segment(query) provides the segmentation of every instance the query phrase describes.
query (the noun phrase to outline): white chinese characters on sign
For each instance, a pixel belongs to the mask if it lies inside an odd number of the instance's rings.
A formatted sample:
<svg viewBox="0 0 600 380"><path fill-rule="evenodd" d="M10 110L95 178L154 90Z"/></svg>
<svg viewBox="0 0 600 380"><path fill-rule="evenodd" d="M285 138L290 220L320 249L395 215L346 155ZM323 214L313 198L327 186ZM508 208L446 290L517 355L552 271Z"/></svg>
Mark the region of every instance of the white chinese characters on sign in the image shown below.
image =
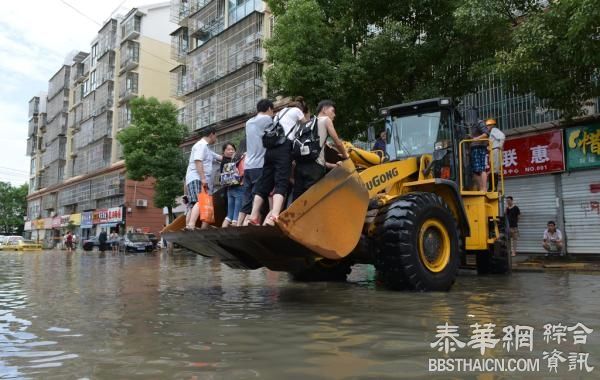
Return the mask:
<svg viewBox="0 0 600 380"><path fill-rule="evenodd" d="M505 150L503 153L503 167L505 168L509 168L513 166L518 166L517 158L518 160L516 149L512 148L514 149Z"/></svg>
<svg viewBox="0 0 600 380"><path fill-rule="evenodd" d="M548 146L546 145L538 145L531 148L530 149L532 154L531 161L530 163L535 164L542 164L551 160L548 156Z"/></svg>

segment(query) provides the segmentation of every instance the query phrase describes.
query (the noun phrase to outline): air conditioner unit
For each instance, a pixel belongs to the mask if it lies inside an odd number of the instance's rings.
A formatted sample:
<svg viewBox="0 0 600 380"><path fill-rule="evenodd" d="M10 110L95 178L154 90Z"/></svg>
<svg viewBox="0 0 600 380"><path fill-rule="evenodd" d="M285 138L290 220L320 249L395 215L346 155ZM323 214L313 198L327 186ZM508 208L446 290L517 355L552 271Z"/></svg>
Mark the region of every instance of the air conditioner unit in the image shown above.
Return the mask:
<svg viewBox="0 0 600 380"><path fill-rule="evenodd" d="M137 199L136 202L136 207L147 207L147 200L145 199Z"/></svg>

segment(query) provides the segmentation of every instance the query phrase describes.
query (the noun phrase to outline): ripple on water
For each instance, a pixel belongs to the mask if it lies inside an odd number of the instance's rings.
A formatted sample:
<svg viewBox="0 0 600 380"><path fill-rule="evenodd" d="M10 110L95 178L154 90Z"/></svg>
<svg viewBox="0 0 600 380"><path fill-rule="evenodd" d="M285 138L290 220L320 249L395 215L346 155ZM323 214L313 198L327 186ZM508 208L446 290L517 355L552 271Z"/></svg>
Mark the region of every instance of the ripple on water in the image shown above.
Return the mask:
<svg viewBox="0 0 600 380"><path fill-rule="evenodd" d="M398 293L377 288L373 266L357 266L344 284L318 283L306 284L290 282L287 275L263 270L239 271L222 266L219 262L191 255L119 256L79 253L67 256L61 252L46 252L41 255L0 255L0 377L64 377L84 379L142 378L211 379L413 379L430 377L426 370L427 358L437 354L430 347L438 325L447 321L466 329L475 322L494 322L501 326L518 323L540 327L548 321L581 322L599 332L600 305L592 301L600 292L599 276L571 274L516 274L511 277L480 277L462 274L450 293ZM586 348L596 359L600 354L600 343L592 339Z"/></svg>

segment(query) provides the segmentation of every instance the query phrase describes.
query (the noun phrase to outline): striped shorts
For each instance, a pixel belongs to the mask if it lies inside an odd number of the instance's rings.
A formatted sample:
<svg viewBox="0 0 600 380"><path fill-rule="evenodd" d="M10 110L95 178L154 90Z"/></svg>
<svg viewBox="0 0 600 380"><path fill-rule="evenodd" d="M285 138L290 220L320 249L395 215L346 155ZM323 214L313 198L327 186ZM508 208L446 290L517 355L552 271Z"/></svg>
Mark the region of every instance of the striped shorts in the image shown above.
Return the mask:
<svg viewBox="0 0 600 380"><path fill-rule="evenodd" d="M186 185L187 187L188 197L190 202L189 203L190 207L194 205L198 200L198 195L200 192L202 188L202 182L199 180L193 180Z"/></svg>

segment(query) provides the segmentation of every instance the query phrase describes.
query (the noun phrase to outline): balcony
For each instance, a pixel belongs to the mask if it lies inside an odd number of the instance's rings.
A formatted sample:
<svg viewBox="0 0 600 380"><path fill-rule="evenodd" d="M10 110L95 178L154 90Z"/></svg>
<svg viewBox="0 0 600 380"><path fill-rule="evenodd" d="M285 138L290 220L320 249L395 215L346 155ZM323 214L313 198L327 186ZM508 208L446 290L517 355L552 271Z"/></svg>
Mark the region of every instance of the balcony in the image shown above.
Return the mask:
<svg viewBox="0 0 600 380"><path fill-rule="evenodd" d="M141 22L141 13L135 13L124 21L121 25L121 41L132 40L138 38L140 34Z"/></svg>
<svg viewBox="0 0 600 380"><path fill-rule="evenodd" d="M180 63L185 63L186 56L189 50L189 44L188 29L185 27L181 27L174 31L171 35L171 58L176 61Z"/></svg>
<svg viewBox="0 0 600 380"><path fill-rule="evenodd" d="M116 19L110 19L103 27L98 34L98 53L97 58L98 62L107 52L113 52L116 46L117 28L118 23Z"/></svg>
<svg viewBox="0 0 600 380"><path fill-rule="evenodd" d="M110 138L112 134L112 112L108 112L103 114L100 116L94 118L93 130L93 134L92 141L96 141L102 138L106 137Z"/></svg>
<svg viewBox="0 0 600 380"><path fill-rule="evenodd" d="M192 11L188 21L189 35L191 37L196 37L204 41L206 41L222 31L224 28L225 15L224 14L225 5L224 1L217 0L206 2L199 2L205 4L198 4L198 11L196 12Z"/></svg>
<svg viewBox="0 0 600 380"><path fill-rule="evenodd" d="M29 137L27 140L27 146L26 155L29 156L34 156L36 153L37 152L36 139L35 137Z"/></svg>
<svg viewBox="0 0 600 380"><path fill-rule="evenodd" d="M89 62L87 59L82 62L75 64L72 69L74 71L72 76L74 84L78 84L82 82L86 79L87 75L89 72Z"/></svg>
<svg viewBox="0 0 600 380"><path fill-rule="evenodd" d="M124 129L128 127L131 121L131 113L128 105L126 104L118 108L118 117L119 115L118 124L118 129L120 130Z"/></svg>
<svg viewBox="0 0 600 380"><path fill-rule="evenodd" d="M33 136L37 134L38 119L37 117L33 117L33 118L29 120L28 135L29 136Z"/></svg>
<svg viewBox="0 0 600 380"><path fill-rule="evenodd" d="M121 73L132 70L139 65L139 43L132 41L125 41L121 46L120 72Z"/></svg>
<svg viewBox="0 0 600 380"><path fill-rule="evenodd" d="M170 82L171 86L171 96L177 98L181 97L187 93L187 86L186 65L179 65L170 71L171 78Z"/></svg>
<svg viewBox="0 0 600 380"><path fill-rule="evenodd" d="M97 68L98 82L98 86L102 85L105 82L114 80L115 70L115 52L111 51L110 53L102 56L98 61Z"/></svg>
<svg viewBox="0 0 600 380"><path fill-rule="evenodd" d="M35 116L39 113L39 109L40 99L39 97L33 97L29 102L29 111L28 115L30 119L31 118Z"/></svg>
<svg viewBox="0 0 600 380"><path fill-rule="evenodd" d="M130 72L122 76L120 81L119 102L122 103L138 95L138 74Z"/></svg>
<svg viewBox="0 0 600 380"><path fill-rule="evenodd" d="M113 90L114 86L112 81L106 81L101 86L96 89L95 94L94 110L93 115L97 116L111 109L113 105Z"/></svg>
<svg viewBox="0 0 600 380"><path fill-rule="evenodd" d="M67 87L68 90L68 85L70 78L70 73L71 67L66 65L65 65L50 79L48 87L48 94L47 96L49 100L54 97L58 93Z"/></svg>
<svg viewBox="0 0 600 380"><path fill-rule="evenodd" d="M67 114L62 113L55 118L48 124L46 133L45 138L46 141L50 141L54 140L57 136L63 136L66 134L67 120Z"/></svg>
<svg viewBox="0 0 600 380"><path fill-rule="evenodd" d="M190 12L190 5L189 0L172 0L170 10L170 21L177 24L184 20L189 16Z"/></svg>

